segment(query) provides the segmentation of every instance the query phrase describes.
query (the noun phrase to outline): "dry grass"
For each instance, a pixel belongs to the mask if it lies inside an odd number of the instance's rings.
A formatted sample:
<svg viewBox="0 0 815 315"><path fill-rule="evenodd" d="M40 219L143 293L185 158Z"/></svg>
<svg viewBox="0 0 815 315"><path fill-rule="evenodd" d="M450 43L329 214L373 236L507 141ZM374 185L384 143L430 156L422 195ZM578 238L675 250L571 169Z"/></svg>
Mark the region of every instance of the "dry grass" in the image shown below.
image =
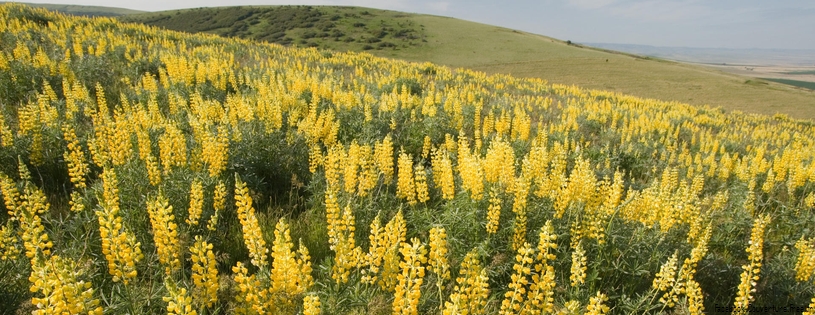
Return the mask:
<svg viewBox="0 0 815 315"><path fill-rule="evenodd" d="M456 67L466 67L490 73L500 73L523 77L535 77L545 79L550 82L618 92L649 98L687 103L694 105L708 105L725 109L764 114L783 113L795 118L806 119L815 119L815 92L794 88L786 85L770 82L756 83L748 77L739 76L706 67L608 52L566 44L561 41L542 36L487 25L440 17L422 15L414 17L418 23L425 26L429 42L428 47L419 51L374 51L379 55L418 61L429 61Z"/></svg>

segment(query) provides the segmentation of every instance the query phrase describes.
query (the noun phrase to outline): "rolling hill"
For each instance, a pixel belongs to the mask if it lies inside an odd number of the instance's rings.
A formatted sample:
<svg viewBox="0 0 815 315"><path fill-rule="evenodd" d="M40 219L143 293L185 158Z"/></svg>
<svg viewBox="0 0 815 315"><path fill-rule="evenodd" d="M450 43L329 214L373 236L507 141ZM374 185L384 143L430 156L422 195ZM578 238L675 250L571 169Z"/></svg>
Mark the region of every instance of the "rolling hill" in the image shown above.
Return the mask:
<svg viewBox="0 0 815 315"><path fill-rule="evenodd" d="M353 7L293 6L273 6L269 7L239 7L205 8L121 16L122 21L143 23L180 31L213 33L218 35L273 42L287 45L344 51L368 51L374 55L420 62L427 61L454 67L464 67L492 74L499 73L517 76L542 78L550 82L618 92L642 97L763 114L783 113L795 118L815 119L815 92L777 83L729 74L714 69L582 46L539 35L446 17Z"/></svg>
<svg viewBox="0 0 815 315"><path fill-rule="evenodd" d="M91 17L113 17L132 14L146 13L143 11L114 7L96 6L71 5L57 4L47 4L31 3L17 2L19 3L38 8L44 8L48 10L54 11L69 15ZM0 4L9 3L5 1L0 1Z"/></svg>

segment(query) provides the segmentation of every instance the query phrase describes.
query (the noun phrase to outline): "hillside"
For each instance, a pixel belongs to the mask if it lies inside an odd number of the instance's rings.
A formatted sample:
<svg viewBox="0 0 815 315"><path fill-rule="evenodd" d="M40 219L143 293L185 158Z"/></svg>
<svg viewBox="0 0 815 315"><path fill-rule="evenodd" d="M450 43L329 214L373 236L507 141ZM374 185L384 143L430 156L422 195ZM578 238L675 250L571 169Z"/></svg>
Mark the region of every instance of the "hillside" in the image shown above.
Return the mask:
<svg viewBox="0 0 815 315"><path fill-rule="evenodd" d="M83 18L13 4L0 7L0 313L19 314L491 314L702 314L733 310L737 314L779 307L794 313L815 312L815 123L810 120L732 112L504 75L377 57L370 54L290 47L200 33L181 33L104 17Z"/></svg>
<svg viewBox="0 0 815 315"><path fill-rule="evenodd" d="M37 8L42 8L70 15L90 17L114 17L132 14L145 13L142 11L134 10L114 7L96 6L71 5L55 4L26 3L24 2L14 2ZM0 4L7 3L6 1L0 1Z"/></svg>
<svg viewBox="0 0 815 315"><path fill-rule="evenodd" d="M522 77L540 78L555 83L619 92L642 97L700 105L718 106L725 109L764 114L784 113L796 118L815 118L815 92L778 83L730 74L714 69L578 46L543 36L451 18L363 8L312 6L246 7L207 8L123 16L124 21L140 22L175 30L191 32L208 32L220 35L273 42L288 45L345 51L366 51L374 55L420 62L428 61L453 67L464 67L492 74L499 73Z"/></svg>

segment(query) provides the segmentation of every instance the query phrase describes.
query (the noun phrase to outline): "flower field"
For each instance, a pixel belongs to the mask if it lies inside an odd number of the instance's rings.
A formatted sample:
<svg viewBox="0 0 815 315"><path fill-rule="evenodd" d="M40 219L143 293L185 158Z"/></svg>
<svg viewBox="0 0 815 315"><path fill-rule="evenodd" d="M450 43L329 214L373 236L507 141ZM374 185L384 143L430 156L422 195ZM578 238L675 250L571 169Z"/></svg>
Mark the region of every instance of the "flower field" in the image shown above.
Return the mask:
<svg viewBox="0 0 815 315"><path fill-rule="evenodd" d="M103 18L74 18L13 4L0 5L0 232L0 308L4 313L67 314L537 314L745 313L760 308L784 307L789 313L815 312L815 124L778 115L771 117L670 103L526 79L379 58L364 54L293 48L206 35L185 34Z"/></svg>

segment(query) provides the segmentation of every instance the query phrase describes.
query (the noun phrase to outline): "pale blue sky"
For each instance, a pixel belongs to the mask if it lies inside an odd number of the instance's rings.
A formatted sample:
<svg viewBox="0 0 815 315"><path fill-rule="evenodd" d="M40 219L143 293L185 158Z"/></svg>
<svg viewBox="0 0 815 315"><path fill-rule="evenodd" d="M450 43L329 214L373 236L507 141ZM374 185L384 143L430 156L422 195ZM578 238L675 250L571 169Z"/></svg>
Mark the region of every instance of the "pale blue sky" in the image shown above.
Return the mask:
<svg viewBox="0 0 815 315"><path fill-rule="evenodd" d="M121 2L100 0L23 0L30 2L94 5L120 7L149 11L211 6L290 4L329 5L351 5L447 16L521 30L576 42L613 43L664 46L722 48L815 49L815 1L809 0L529 0L525 1L441 0L323 0L301 1L269 0L212 0L176 1L150 0Z"/></svg>

